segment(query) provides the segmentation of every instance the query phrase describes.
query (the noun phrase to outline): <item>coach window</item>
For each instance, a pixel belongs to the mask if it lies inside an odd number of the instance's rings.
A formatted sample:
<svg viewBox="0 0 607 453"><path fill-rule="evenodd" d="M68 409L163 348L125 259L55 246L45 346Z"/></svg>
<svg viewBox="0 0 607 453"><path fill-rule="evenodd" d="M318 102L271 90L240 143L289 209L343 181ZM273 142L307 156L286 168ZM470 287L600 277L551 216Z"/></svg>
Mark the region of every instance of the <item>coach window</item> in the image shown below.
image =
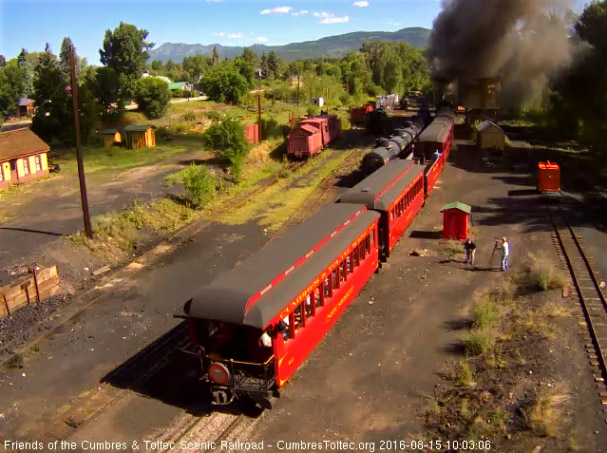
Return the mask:
<svg viewBox="0 0 607 453"><path fill-rule="evenodd" d="M348 270L349 273L353 273L354 269L353 253L349 254L346 261L347 262Z"/></svg>
<svg viewBox="0 0 607 453"><path fill-rule="evenodd" d="M365 245L364 241L361 241L360 245L359 246L359 253L362 261L363 260L364 260L366 256Z"/></svg>
<svg viewBox="0 0 607 453"><path fill-rule="evenodd" d="M333 270L332 275L332 280L333 286L332 284L333 289L339 289L340 286L339 275L338 276L339 266L337 269Z"/></svg>
<svg viewBox="0 0 607 453"><path fill-rule="evenodd" d="M333 293L332 290L333 285L332 282L332 274L330 271L324 283L324 289L325 299L331 297Z"/></svg>
<svg viewBox="0 0 607 453"><path fill-rule="evenodd" d="M353 263L354 267L358 267L360 264L359 253L359 249L358 244L354 249L353 253L352 251Z"/></svg>
<svg viewBox="0 0 607 453"><path fill-rule="evenodd" d="M295 309L293 312L294 320L295 331L305 326L305 319L304 314L302 308L302 304L299 304Z"/></svg>

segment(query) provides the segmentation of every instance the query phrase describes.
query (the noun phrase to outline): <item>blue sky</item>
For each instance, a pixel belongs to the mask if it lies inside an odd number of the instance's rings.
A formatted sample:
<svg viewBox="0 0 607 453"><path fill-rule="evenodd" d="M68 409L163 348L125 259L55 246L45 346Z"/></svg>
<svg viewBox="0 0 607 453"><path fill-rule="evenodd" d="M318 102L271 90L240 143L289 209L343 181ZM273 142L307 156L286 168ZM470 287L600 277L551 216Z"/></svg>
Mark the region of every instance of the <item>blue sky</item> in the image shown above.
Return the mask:
<svg viewBox="0 0 607 453"><path fill-rule="evenodd" d="M45 43L49 42L54 52L58 54L63 36L69 36L75 44L78 54L85 57L93 64L99 64L99 50L106 29L114 29L121 20L149 30L149 39L158 46L165 42L175 42L232 45L251 45L257 43L277 45L316 39L327 36L356 31L392 31L411 26L431 27L434 18L440 10L440 2L436 0L336 0L329 1L311 0L282 1L212 0L107 0L102 2L93 0L47 0L41 1L19 0L0 0L0 53L9 59L15 57L24 46L29 52L43 50Z"/></svg>
<svg viewBox="0 0 607 453"><path fill-rule="evenodd" d="M98 52L106 29L114 29L121 20L149 30L149 39L158 46L165 42L174 42L246 46L258 43L278 45L309 40L356 31L393 31L404 27L419 26L430 28L441 7L440 0L316 0L277 1L237 0L59 0L0 0L0 53L9 59L15 57L23 46L29 51L43 50L45 43L49 42L54 52L58 54L63 36L69 36L75 44L78 54L87 58L90 64L100 64ZM578 10L585 0L574 0Z"/></svg>

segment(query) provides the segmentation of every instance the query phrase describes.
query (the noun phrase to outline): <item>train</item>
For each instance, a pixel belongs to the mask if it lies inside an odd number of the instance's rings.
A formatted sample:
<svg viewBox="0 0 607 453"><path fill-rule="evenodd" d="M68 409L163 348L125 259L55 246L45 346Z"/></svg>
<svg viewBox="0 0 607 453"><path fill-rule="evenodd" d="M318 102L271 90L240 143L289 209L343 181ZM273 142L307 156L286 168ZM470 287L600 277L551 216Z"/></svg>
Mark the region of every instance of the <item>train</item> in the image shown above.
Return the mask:
<svg viewBox="0 0 607 453"><path fill-rule="evenodd" d="M341 120L335 115L324 115L312 116L299 122L298 128L287 136L287 154L288 158L295 159L308 158L319 153L333 142L339 139L342 134L342 127Z"/></svg>
<svg viewBox="0 0 607 453"><path fill-rule="evenodd" d="M290 230L236 267L218 276L215 280L199 289L185 304L179 317L186 319L189 331L192 351L199 359L201 380L206 383L213 405L226 405L237 399L248 398L263 408L272 408L272 397L276 396L331 328L373 275L389 257L395 246L424 204L436 181L433 174L442 172L445 162L438 159L426 165L403 159L396 159L384 165L298 226ZM451 139L441 136L434 140L445 140L445 146L450 147ZM443 147L445 159L451 150Z"/></svg>
<svg viewBox="0 0 607 453"><path fill-rule="evenodd" d="M425 112L421 112L403 123L401 128L394 129L388 137L381 137L376 140L376 147L364 156L361 165L361 169L364 174L369 174L373 172L390 161L397 158L407 158L412 152L414 142L428 124L429 118Z"/></svg>

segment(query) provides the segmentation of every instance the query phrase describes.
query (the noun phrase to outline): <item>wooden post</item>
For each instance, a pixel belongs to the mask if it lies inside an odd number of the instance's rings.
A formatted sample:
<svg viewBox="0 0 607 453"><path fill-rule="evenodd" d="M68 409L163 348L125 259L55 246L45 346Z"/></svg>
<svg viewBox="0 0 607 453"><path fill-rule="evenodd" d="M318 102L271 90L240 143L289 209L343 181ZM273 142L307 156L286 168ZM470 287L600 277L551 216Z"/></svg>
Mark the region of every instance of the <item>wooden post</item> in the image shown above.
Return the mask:
<svg viewBox="0 0 607 453"><path fill-rule="evenodd" d="M39 285L38 287L37 274L36 266L35 264L32 268L32 271L34 282L36 293L36 300L38 304L41 302L40 298Z"/></svg>
<svg viewBox="0 0 607 453"><path fill-rule="evenodd" d="M29 305L31 301L30 302L30 297L28 288L30 284L30 283L29 279L28 281L21 285L21 289L22 289L25 291L27 300L27 304Z"/></svg>
<svg viewBox="0 0 607 453"><path fill-rule="evenodd" d="M4 302L8 317L12 317L11 316L10 308L6 297L6 294L3 294L3 298Z"/></svg>
<svg viewBox="0 0 607 453"><path fill-rule="evenodd" d="M74 46L71 46L70 60L71 78L71 90L73 114L74 122L76 153L81 196L81 201L84 220L85 233L88 238L92 238L92 231L89 208L86 186L80 137L79 114L77 92L78 87L77 82L75 64L75 53Z"/></svg>

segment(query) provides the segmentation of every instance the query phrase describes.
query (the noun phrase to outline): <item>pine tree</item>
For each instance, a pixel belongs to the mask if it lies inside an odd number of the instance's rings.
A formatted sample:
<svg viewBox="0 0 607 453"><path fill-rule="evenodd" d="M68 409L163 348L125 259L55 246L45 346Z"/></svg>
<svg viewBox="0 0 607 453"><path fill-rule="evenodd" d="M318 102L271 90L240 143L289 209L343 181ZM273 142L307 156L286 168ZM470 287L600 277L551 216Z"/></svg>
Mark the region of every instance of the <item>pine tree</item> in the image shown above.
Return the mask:
<svg viewBox="0 0 607 453"><path fill-rule="evenodd" d="M60 57L59 55L60 60L59 64L62 73L66 81L69 81L71 77L71 68L70 64L71 50L73 43L69 37L65 37L62 42L61 46Z"/></svg>
<svg viewBox="0 0 607 453"><path fill-rule="evenodd" d="M0 54L0 68L5 67L6 65L6 60L4 56Z"/></svg>
<svg viewBox="0 0 607 453"><path fill-rule="evenodd" d="M213 66L217 63L219 62L220 57L218 52L216 46L213 47L211 58L210 61L210 65Z"/></svg>

